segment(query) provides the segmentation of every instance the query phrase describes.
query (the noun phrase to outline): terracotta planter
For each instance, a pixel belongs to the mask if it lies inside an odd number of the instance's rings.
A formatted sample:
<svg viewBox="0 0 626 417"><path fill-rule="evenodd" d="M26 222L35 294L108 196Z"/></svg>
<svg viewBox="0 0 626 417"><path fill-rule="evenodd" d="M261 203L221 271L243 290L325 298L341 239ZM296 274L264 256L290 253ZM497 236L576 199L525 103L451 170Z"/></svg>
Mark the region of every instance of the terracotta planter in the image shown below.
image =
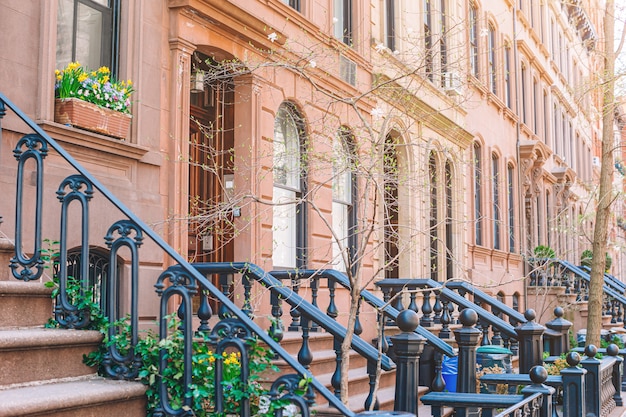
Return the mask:
<svg viewBox="0 0 626 417"><path fill-rule="evenodd" d="M56 99L54 120L55 122L91 131L121 139L128 138L131 119L131 115L114 111L76 98L70 98L68 99Z"/></svg>

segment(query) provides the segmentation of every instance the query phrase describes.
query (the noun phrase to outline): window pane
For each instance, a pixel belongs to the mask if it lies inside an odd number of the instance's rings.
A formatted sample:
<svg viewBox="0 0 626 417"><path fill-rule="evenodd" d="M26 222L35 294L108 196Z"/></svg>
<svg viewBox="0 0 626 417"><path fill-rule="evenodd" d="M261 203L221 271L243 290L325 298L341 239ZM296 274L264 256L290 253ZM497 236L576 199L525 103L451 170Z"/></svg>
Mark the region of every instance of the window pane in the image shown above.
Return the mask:
<svg viewBox="0 0 626 417"><path fill-rule="evenodd" d="M101 5L106 7L110 7L110 0L91 0L92 2L97 3Z"/></svg>
<svg viewBox="0 0 626 417"><path fill-rule="evenodd" d="M276 117L274 128L274 183L287 186L296 190L300 189L299 139L297 125L291 114L288 110L281 108Z"/></svg>
<svg viewBox="0 0 626 417"><path fill-rule="evenodd" d="M76 41L76 60L88 68L92 69L96 69L101 66L102 46L102 40L103 18L102 13L90 7L80 3L78 6L77 26Z"/></svg>
<svg viewBox="0 0 626 417"><path fill-rule="evenodd" d="M334 202L332 204L332 227L337 239L332 241L333 251L333 260L332 262L334 269L344 272L346 271L346 266L344 261L345 251L349 244L348 233L348 206L345 204ZM342 257L342 250L344 255Z"/></svg>
<svg viewBox="0 0 626 417"><path fill-rule="evenodd" d="M296 235L294 232L296 229L296 206L295 201L296 195L293 191L278 187L274 187L273 192L273 203L291 203L293 204L275 205L273 211L273 248L272 259L274 267L296 268Z"/></svg>
<svg viewBox="0 0 626 417"><path fill-rule="evenodd" d="M72 49L73 43L72 39L73 35L73 24L74 4L74 0L59 0L58 4L57 25L57 43L56 56L57 68L61 69L67 66L72 60Z"/></svg>

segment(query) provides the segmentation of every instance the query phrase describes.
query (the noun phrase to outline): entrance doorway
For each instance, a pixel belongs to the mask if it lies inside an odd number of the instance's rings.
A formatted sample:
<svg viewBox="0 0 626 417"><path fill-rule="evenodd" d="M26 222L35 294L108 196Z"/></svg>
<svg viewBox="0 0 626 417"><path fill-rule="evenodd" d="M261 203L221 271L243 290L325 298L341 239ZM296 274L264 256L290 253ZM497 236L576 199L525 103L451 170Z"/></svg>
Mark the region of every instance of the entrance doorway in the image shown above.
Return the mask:
<svg viewBox="0 0 626 417"><path fill-rule="evenodd" d="M189 180L189 210L190 216L188 236L188 259L192 262L234 262L234 232L232 211L230 204L233 189L234 169L233 163L234 143L234 86L232 78L217 77L217 81L207 81L206 74L219 65L207 56L196 52L192 68L192 90L190 102L190 110L189 153L190 157ZM219 276L212 276L212 283L221 289ZM215 312L215 306L212 302L212 307Z"/></svg>

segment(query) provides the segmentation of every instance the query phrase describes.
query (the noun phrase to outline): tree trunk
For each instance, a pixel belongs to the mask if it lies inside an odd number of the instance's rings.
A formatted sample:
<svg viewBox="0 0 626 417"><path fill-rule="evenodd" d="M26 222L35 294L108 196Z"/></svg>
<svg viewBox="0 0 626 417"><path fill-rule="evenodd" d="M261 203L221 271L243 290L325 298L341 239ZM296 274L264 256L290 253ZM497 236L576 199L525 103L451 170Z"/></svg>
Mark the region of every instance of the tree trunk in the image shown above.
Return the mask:
<svg viewBox="0 0 626 417"><path fill-rule="evenodd" d="M613 0L607 0L604 21L604 64L602 84L603 94L603 101L602 105L603 119L601 167L597 209L592 248L593 254L591 269L591 279L589 288L586 345L593 344L599 348L602 325L602 309L603 289L607 244L608 228L610 217L610 208L613 201L612 185L614 165L613 151L614 143L614 111L615 107L614 90L614 67L615 63L614 42L614 5Z"/></svg>

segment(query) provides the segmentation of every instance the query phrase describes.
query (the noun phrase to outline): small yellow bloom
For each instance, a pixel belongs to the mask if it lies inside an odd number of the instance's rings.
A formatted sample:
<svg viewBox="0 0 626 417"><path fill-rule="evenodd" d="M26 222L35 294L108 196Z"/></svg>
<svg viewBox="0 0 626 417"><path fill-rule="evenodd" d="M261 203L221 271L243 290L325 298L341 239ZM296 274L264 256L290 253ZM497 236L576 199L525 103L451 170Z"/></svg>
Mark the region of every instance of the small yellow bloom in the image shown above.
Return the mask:
<svg viewBox="0 0 626 417"><path fill-rule="evenodd" d="M62 78L62 77L59 73L56 77L56 79L60 81Z"/></svg>
<svg viewBox="0 0 626 417"><path fill-rule="evenodd" d="M60 72L57 68L55 71L55 75L58 77L60 74Z"/></svg>
<svg viewBox="0 0 626 417"><path fill-rule="evenodd" d="M88 77L89 76L85 73L81 73L78 77L78 81L81 83L87 79Z"/></svg>
<svg viewBox="0 0 626 417"><path fill-rule="evenodd" d="M105 76L102 78L102 82L105 83L109 81L109 76Z"/></svg>
<svg viewBox="0 0 626 417"><path fill-rule="evenodd" d="M133 84L131 80L130 79L128 80L127 81L128 86L132 86Z"/></svg>
<svg viewBox="0 0 626 417"><path fill-rule="evenodd" d="M110 71L108 67L104 66L103 66L98 69L98 72L105 74L111 73L110 72Z"/></svg>

